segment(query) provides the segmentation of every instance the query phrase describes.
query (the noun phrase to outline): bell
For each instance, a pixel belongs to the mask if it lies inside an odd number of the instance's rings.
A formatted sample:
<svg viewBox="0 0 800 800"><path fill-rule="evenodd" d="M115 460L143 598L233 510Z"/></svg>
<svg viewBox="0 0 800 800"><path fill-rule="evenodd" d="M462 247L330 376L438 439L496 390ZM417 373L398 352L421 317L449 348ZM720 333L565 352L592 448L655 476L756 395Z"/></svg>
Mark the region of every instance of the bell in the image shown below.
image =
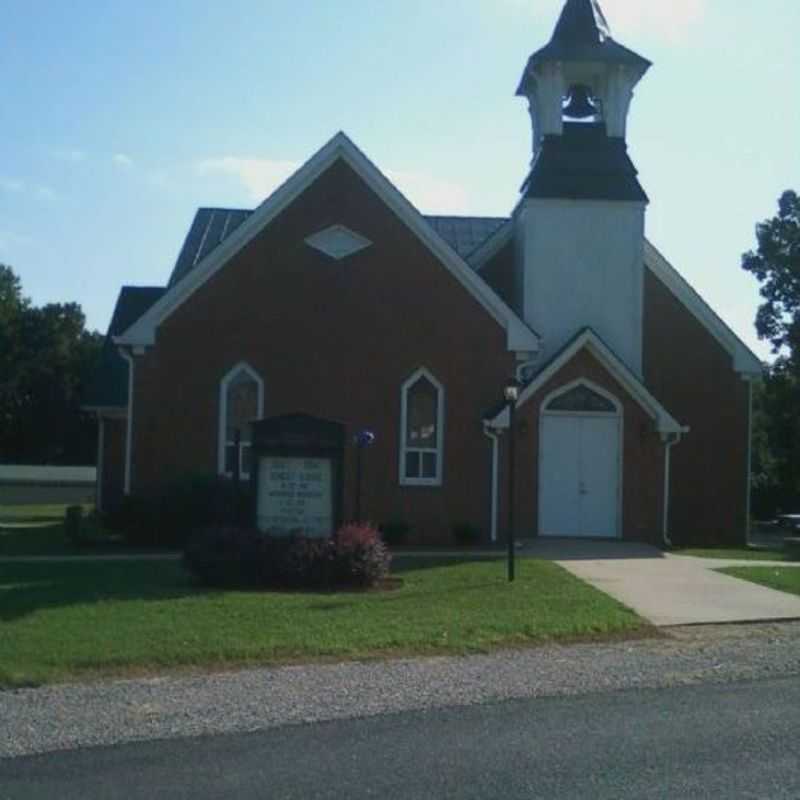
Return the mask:
<svg viewBox="0 0 800 800"><path fill-rule="evenodd" d="M595 117L598 113L598 109L592 104L590 91L589 87L582 85L575 85L570 88L567 105L563 108L563 116L567 118L582 120Z"/></svg>

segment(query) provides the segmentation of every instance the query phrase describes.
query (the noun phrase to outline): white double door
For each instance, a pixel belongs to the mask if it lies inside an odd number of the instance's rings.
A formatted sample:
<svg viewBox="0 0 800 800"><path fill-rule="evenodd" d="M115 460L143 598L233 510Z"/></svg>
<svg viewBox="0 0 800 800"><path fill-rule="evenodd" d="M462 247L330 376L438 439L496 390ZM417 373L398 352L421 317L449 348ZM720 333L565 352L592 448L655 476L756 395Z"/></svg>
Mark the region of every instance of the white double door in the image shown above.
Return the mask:
<svg viewBox="0 0 800 800"><path fill-rule="evenodd" d="M614 538L620 535L619 515L620 501L620 447L621 419L616 415L597 415L545 414L542 419L539 459L539 532L541 536Z"/></svg>

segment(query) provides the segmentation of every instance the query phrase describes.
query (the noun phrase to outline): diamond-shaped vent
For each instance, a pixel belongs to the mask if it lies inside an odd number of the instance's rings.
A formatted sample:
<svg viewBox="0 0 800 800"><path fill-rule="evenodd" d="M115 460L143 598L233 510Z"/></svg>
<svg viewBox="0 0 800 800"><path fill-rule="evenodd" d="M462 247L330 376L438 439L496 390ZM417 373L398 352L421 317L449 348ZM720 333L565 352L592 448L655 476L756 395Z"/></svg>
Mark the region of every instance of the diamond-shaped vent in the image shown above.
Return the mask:
<svg viewBox="0 0 800 800"><path fill-rule="evenodd" d="M334 225L305 239L308 245L336 260L341 260L371 245L371 241L342 225Z"/></svg>

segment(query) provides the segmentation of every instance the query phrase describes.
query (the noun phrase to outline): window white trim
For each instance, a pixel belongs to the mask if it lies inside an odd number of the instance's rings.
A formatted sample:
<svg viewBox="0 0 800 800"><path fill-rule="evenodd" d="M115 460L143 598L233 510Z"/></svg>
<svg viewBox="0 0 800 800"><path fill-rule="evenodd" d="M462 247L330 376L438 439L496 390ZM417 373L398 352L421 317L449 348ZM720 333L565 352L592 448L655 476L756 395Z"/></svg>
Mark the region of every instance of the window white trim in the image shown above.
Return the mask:
<svg viewBox="0 0 800 800"><path fill-rule="evenodd" d="M426 368L419 368L401 385L401 412L399 462L399 483L403 486L442 486L444 453L445 401L445 388ZM407 398L409 389L417 383L422 377L428 380L437 391L437 436L435 448L415 448L407 446L407 427L408 417ZM436 466L436 475L432 478L412 478L406 477L406 457L409 452L433 452L437 453Z"/></svg>
<svg viewBox="0 0 800 800"><path fill-rule="evenodd" d="M229 384L242 372L255 381L258 387L257 398L257 418L261 418L263 414L264 400L264 390L263 379L247 362L240 362L229 371L220 381L219 396L218 439L218 458L217 471L219 475L230 477L231 473L226 472L226 448L228 443L227 436L227 397ZM242 472L240 463L240 476L244 478L249 477L249 473ZM248 444L247 439L242 439L242 444ZM241 450L239 455L241 460Z"/></svg>

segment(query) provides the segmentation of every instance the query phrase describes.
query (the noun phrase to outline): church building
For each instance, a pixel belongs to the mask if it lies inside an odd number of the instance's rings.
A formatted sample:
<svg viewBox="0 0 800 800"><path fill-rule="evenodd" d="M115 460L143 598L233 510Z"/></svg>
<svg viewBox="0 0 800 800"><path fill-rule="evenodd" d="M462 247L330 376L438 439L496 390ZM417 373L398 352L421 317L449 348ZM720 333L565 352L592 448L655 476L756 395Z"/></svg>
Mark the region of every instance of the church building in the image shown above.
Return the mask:
<svg viewBox="0 0 800 800"><path fill-rule="evenodd" d="M515 208L504 218L424 216L343 132L337 134L255 210L201 208L197 212L165 287L122 287L108 332L101 368L87 405L99 417L98 498L109 509L126 494L145 494L188 475L249 476L256 466L251 447L254 421L299 414L340 423L347 435L335 505L344 520L360 515L377 523L405 523L413 544L447 544L458 526L471 526L487 544L507 537L508 497L513 496L514 537L592 537L661 542L743 543L748 530L751 384L761 373L760 362L645 236L647 199L627 150L626 125L634 90L652 64L614 40L596 0L567 0L551 39L525 63L516 95L527 100L532 128L532 159ZM512 416L502 393L512 376L520 385ZM375 434L372 446L358 453L356 437L365 430Z"/></svg>

